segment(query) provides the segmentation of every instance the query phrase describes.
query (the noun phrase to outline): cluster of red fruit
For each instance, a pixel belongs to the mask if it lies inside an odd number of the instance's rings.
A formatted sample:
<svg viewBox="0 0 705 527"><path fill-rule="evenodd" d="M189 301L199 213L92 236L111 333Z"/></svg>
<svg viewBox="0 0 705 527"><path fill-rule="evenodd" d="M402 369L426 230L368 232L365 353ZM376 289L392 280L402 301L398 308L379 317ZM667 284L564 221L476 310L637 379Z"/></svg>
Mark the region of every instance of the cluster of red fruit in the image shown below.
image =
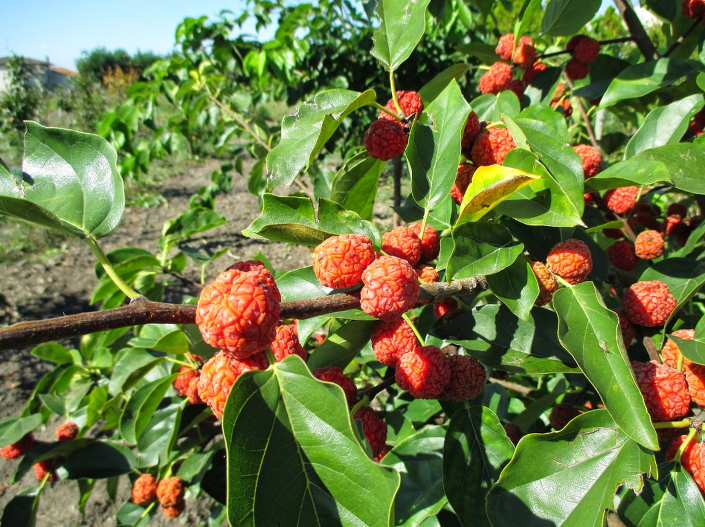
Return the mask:
<svg viewBox="0 0 705 527"><path fill-rule="evenodd" d="M132 501L137 505L142 506L149 505L156 497L161 505L163 514L170 518L176 518L185 510L185 501L184 496L185 490L185 486L182 479L178 477L168 477L158 481L155 477L150 474L146 473L139 476L134 482L131 494Z"/></svg>
<svg viewBox="0 0 705 527"><path fill-rule="evenodd" d="M1 449L0 450L0 456L6 459L15 459L25 455L32 449L35 443L34 435L30 432L23 436L20 440ZM55 470L66 460L62 455L58 457L42 460L34 464L33 468L35 475L38 480L42 480L46 477L49 482L54 482L57 477ZM60 425L55 432L56 441L65 441L75 439L79 433L79 428L73 421Z"/></svg>
<svg viewBox="0 0 705 527"><path fill-rule="evenodd" d="M682 11L685 16L689 18L694 19L701 18L705 23L705 0L684 0L682 3Z"/></svg>
<svg viewBox="0 0 705 527"><path fill-rule="evenodd" d="M388 161L402 154L407 146L408 135L405 125L406 121L414 116L418 118L423 110L423 102L416 91L396 91L396 96L403 115L398 119L381 110L377 120L373 122L365 133L364 140L365 147L372 158ZM393 114L398 115L394 100L390 99L384 108Z"/></svg>

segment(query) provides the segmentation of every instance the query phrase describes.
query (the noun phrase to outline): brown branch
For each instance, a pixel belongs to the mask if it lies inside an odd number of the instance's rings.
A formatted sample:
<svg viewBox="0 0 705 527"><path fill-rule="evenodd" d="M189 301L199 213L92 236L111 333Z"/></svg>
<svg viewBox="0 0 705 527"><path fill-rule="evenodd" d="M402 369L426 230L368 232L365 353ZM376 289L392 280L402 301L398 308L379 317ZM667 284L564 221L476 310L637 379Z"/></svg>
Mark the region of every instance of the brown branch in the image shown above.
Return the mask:
<svg viewBox="0 0 705 527"><path fill-rule="evenodd" d="M153 302L140 297L127 305L114 309L70 315L46 320L21 322L5 328L0 328L0 350L13 349L82 335L95 332L152 323L195 324L196 306ZM281 319L306 319L325 314L359 308L360 304L359 292L354 293L339 293L326 296L289 302L281 302ZM448 283L422 284L419 300L434 300L452 296L471 294L488 287L483 276Z"/></svg>
<svg viewBox="0 0 705 527"><path fill-rule="evenodd" d="M492 377L490 377L488 382L499 385L509 390L515 391L522 394L527 395L531 394L534 390L534 389L515 383L510 382L499 379Z"/></svg>
<svg viewBox="0 0 705 527"><path fill-rule="evenodd" d="M668 49L661 57L665 58L669 56L676 50L678 46L682 44L684 41L702 22L699 16L693 23Z"/></svg>
<svg viewBox="0 0 705 527"><path fill-rule="evenodd" d="M539 54L536 58L539 59L551 57L569 53L573 52L573 48L566 48L566 49L548 53ZM631 42L635 40L631 37L620 37L622 38L610 39L601 41L597 41L602 45L606 45L618 43Z"/></svg>
<svg viewBox="0 0 705 527"><path fill-rule="evenodd" d="M631 4L630 0L614 0L614 4L622 17L633 39L646 61L656 60L659 58L656 49L653 44Z"/></svg>

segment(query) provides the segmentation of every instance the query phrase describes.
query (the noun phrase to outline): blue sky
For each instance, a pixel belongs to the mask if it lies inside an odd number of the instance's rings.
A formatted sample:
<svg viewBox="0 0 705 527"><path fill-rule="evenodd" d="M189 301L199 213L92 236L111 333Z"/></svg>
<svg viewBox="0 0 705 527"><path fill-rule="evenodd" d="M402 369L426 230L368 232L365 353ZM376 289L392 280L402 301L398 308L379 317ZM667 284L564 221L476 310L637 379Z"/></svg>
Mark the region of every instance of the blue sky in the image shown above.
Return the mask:
<svg viewBox="0 0 705 527"><path fill-rule="evenodd" d="M75 60L80 57L82 51L102 47L112 50L122 48L132 54L139 49L164 54L172 49L174 41L174 32L178 23L187 16L197 17L202 15L215 16L223 9L229 9L236 13L242 12L244 2L235 0L140 0L123 0L107 2L82 0L72 0L61 2L54 0L0 0L0 56L15 54L42 60L48 56L53 65L75 69ZM248 27L245 32L253 32L253 27ZM609 0L603 0L603 5L610 4Z"/></svg>

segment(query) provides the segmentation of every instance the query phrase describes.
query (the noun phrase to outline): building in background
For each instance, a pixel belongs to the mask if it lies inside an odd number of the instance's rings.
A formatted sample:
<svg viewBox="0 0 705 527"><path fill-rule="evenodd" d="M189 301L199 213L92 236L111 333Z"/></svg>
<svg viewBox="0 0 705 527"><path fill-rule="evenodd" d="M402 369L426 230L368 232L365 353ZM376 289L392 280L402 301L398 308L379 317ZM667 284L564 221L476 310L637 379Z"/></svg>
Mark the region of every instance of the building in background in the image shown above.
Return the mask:
<svg viewBox="0 0 705 527"><path fill-rule="evenodd" d="M38 84L50 90L58 87L65 88L69 87L72 78L78 76L77 72L64 68L56 67L52 66L48 59L44 61L24 57L24 61L30 69L34 70ZM5 91L9 82L9 75L7 68L11 57L2 57L0 60L0 92Z"/></svg>

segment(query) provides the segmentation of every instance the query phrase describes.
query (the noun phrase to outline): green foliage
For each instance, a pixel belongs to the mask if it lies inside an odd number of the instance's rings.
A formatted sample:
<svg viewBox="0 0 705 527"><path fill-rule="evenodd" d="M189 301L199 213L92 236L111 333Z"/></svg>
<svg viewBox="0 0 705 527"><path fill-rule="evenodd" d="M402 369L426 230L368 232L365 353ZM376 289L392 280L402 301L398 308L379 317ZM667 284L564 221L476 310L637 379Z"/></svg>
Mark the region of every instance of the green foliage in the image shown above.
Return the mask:
<svg viewBox="0 0 705 527"><path fill-rule="evenodd" d="M5 133L14 130L22 130L23 121L34 119L39 108L41 96L41 85L34 70L26 64L22 56L13 55L8 62L6 70L6 76L7 89L0 96L0 132Z"/></svg>

